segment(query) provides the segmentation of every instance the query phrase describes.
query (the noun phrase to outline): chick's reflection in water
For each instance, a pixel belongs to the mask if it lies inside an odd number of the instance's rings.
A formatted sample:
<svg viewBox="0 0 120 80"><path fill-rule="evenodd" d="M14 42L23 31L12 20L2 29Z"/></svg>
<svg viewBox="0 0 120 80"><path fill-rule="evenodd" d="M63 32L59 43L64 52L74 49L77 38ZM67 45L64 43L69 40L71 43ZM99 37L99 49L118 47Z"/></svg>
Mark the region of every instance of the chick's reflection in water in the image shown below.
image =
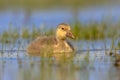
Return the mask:
<svg viewBox="0 0 120 80"><path fill-rule="evenodd" d="M71 28L68 24L64 23L60 23L62 24L59 24L56 30L55 36L49 36L39 37L29 44L27 48L27 52L28 54L38 56L38 55L40 56L45 55L43 56L50 55L50 53L53 53L55 57L61 56L65 54L65 56L70 56L70 54L72 54L75 50L71 44L67 39L68 38L74 39L75 38L72 32L71 33ZM61 54L62 53L64 54Z"/></svg>

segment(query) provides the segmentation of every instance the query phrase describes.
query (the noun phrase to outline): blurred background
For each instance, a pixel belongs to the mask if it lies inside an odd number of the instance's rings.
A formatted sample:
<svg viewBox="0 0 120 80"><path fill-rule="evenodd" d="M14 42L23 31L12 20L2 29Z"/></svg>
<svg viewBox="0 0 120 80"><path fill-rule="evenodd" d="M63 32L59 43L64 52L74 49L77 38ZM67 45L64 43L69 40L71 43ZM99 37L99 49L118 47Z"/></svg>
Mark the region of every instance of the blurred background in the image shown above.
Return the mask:
<svg viewBox="0 0 120 80"><path fill-rule="evenodd" d="M63 23L63 22L66 23L70 24L72 28L72 31L76 37L77 42L78 41L83 40L87 40L91 41L96 40L102 40L102 41L106 40L110 40L110 43L113 44L115 40L115 46L116 44L118 48L120 45L119 37L120 35L119 28L120 30L120 9L119 11L120 5L119 7L120 1L118 0L88 0L61 0L60 1L54 0L7 0L0 0L0 46L3 50L3 43L13 43L18 44L18 43L23 41L24 39L26 42L24 44L30 43L29 42L39 36L48 35L54 35L54 32L58 24Z"/></svg>
<svg viewBox="0 0 120 80"><path fill-rule="evenodd" d="M34 24L38 26L42 24L55 25L60 23L61 22L67 22L76 23L76 21L83 23L81 24L86 24L92 22L100 22L104 20L105 21L110 23L111 20L113 23L118 21L119 19L120 13L119 9L119 5L120 1L118 0L99 0L73 0L63 0L59 1L53 0L33 0L35 1L29 0L0 0L0 25L6 27L11 23L16 26L26 25L30 25Z"/></svg>
<svg viewBox="0 0 120 80"><path fill-rule="evenodd" d="M119 7L120 1L118 0L88 0L90 1L86 0L59 0L61 1L53 0L9 0L0 0L0 33L2 37L9 36L17 38L17 37L22 36L23 38L27 38L31 36L41 34L45 32L48 36L49 33L51 35L53 31L56 27L59 24L63 22L70 24L73 28L73 31L75 35L76 35L78 39L90 39L88 38L95 39L100 39L105 37L110 38L117 34L116 33L119 27L120 17L120 9L119 11L120 5ZM7 33L9 30L9 34ZM34 32L33 30L34 27Z"/></svg>

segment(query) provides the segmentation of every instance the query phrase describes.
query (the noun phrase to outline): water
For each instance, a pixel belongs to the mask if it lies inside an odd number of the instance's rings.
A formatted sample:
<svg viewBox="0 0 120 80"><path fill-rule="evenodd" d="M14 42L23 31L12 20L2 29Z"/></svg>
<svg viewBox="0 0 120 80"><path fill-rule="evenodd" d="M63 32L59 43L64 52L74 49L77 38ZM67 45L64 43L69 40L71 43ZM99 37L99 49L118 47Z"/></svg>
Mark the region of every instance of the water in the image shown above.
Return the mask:
<svg viewBox="0 0 120 80"><path fill-rule="evenodd" d="M120 70L116 68L110 64L109 64L105 62L100 62L94 65L95 64L91 65L90 66L90 62L89 64L84 61L85 62L77 62L77 64L64 63L60 64L54 64L50 62L47 62L47 60L42 61L38 61L34 60L35 61L27 60L9 60L0 63L2 64L0 68L1 72L1 80L31 80L35 79L36 80L67 80L97 80L101 80L101 76L103 80L119 80L120 78L119 73L120 75ZM79 65L80 64L82 65Z"/></svg>
<svg viewBox="0 0 120 80"><path fill-rule="evenodd" d="M98 40L100 41L93 41L95 42L89 41L76 41L78 42L73 41L72 44L76 47L78 52L73 56L65 56L64 58L59 56L60 57L49 57L31 56L26 53L26 51L4 51L0 57L0 80L40 80L97 80L119 80L120 78L119 73L120 75L120 69L114 66L114 58L113 58L106 54L104 50L102 51L89 51L91 52L85 51L79 51L81 50L85 50L89 49L86 47L89 45L91 50L93 45L96 49L100 49L105 46L102 40ZM108 39L106 42L107 47L108 49L111 44L111 40ZM19 48L24 50L28 43L23 47L25 48ZM10 46L5 48L8 50ZM15 50L16 48L12 49ZM18 47L17 44L16 47ZM107 51L108 53L110 52L108 51ZM81 48L80 46L81 44Z"/></svg>
<svg viewBox="0 0 120 80"><path fill-rule="evenodd" d="M31 27L32 25L36 25L38 27L43 27L43 26L48 28L55 27L59 24L63 22L67 23L74 24L74 22L77 16L77 21L78 20L81 24L88 24L92 22L101 23L103 21L107 22L108 23L119 23L120 18L119 18L120 16L119 5L112 5L114 6L110 5L112 6L90 6L88 9L87 7L78 9L77 14L77 15L74 12L71 8L67 8L61 9L62 8L54 9L55 8L51 9L43 10L39 9L31 10L30 11L23 8L13 9L10 8L1 10L0 13L0 28L1 32L5 30L7 30L10 25L11 24L12 24L14 28L20 29L26 27L32 28Z"/></svg>

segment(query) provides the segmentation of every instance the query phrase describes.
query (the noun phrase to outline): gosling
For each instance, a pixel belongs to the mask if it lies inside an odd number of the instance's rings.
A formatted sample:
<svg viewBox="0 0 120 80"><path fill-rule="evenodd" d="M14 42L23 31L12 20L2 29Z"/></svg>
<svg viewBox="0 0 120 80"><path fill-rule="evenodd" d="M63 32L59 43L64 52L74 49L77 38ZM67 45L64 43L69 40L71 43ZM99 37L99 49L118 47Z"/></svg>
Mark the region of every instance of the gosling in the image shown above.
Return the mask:
<svg viewBox="0 0 120 80"><path fill-rule="evenodd" d="M48 36L50 37L47 36L43 37L39 37L29 44L27 48L27 53L30 54L40 54L46 52L46 53L51 52L55 53L60 52L66 52L64 53L69 52L74 52L75 50L71 44L67 39L67 38L71 38L74 39L75 38L72 32L71 33L71 28L68 24L64 23L60 23L62 24L59 24L56 30L56 32L55 36Z"/></svg>

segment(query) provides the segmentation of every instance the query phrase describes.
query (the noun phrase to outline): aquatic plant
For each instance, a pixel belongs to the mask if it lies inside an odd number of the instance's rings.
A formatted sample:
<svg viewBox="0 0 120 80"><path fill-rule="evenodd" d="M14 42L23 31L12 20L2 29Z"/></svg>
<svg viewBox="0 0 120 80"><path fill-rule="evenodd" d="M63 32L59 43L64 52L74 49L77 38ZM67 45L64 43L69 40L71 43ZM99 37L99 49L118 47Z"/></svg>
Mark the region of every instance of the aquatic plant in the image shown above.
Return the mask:
<svg viewBox="0 0 120 80"><path fill-rule="evenodd" d="M27 28L23 28L21 32L21 37L24 39L29 39L30 35L29 29Z"/></svg>
<svg viewBox="0 0 120 80"><path fill-rule="evenodd" d="M104 29L102 28L105 28L97 24L83 25L78 24L73 27L73 32L75 35L75 37L76 35L78 40L81 39L85 39L90 40L88 39L94 40L99 39L103 39L105 34L104 33Z"/></svg>
<svg viewBox="0 0 120 80"><path fill-rule="evenodd" d="M72 26L72 31L76 37L76 40L98 40L107 38L111 38L111 39L116 35L117 35L119 31L118 30L119 26L118 24L116 28L113 27L115 26L111 26L104 24L106 23L102 23L96 24L98 23L92 23L87 25L83 25L79 22ZM0 38L1 36L0 41L1 42L7 43L12 42L14 42L18 40L20 38L28 40L30 39L34 39L39 36L48 35L46 36L50 35L54 35L54 30L55 29L51 28L49 30L45 28L45 25L43 30L41 25L40 27L39 25L39 27L34 25L31 27L23 26L20 30L16 28L11 24L10 24L7 30L3 31L3 33L1 33ZM3 40L4 38L4 42Z"/></svg>

